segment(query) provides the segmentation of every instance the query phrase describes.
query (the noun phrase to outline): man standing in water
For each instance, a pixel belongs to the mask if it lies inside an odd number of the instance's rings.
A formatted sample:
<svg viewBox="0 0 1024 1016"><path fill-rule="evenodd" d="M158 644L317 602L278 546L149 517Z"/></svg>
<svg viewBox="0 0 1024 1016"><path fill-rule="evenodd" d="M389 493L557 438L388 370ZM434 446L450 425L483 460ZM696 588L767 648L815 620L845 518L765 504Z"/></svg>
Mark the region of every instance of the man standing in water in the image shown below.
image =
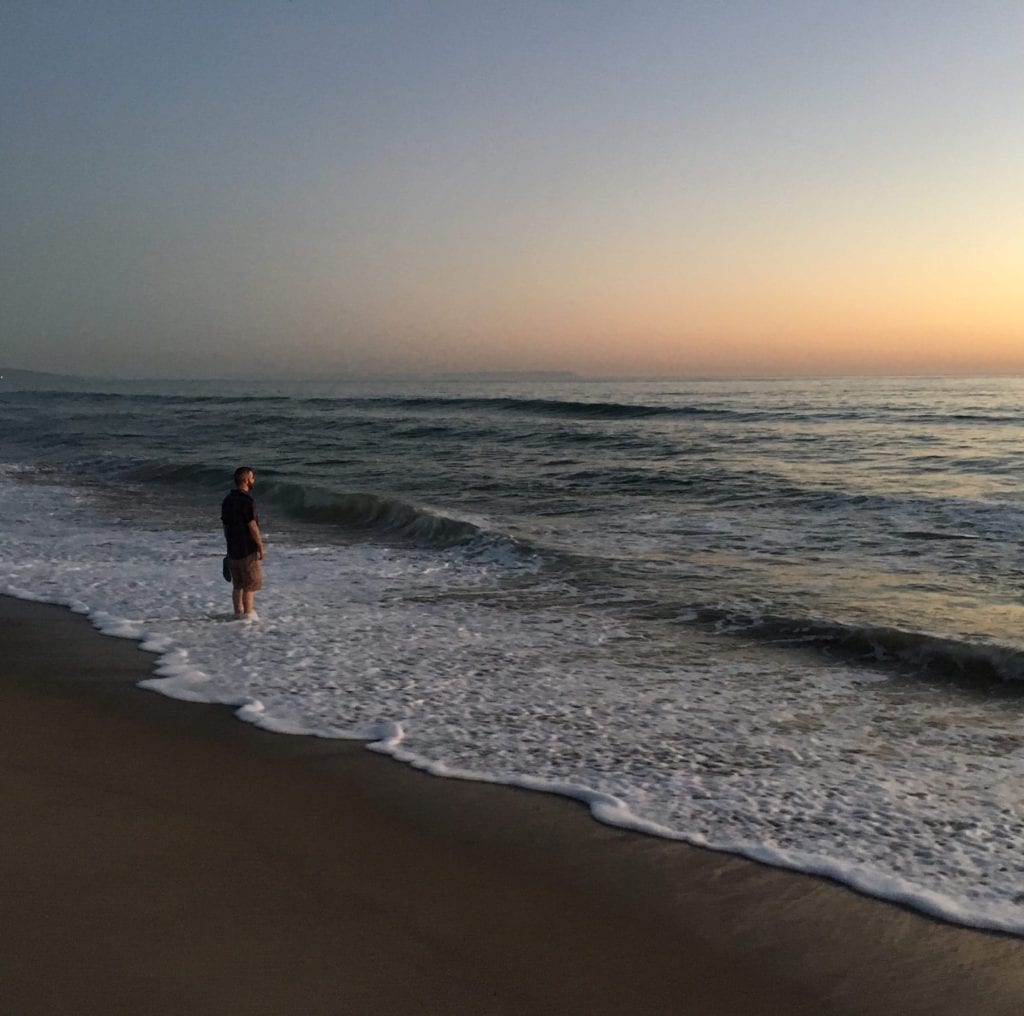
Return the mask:
<svg viewBox="0 0 1024 1016"><path fill-rule="evenodd" d="M266 556L254 501L250 493L255 483L254 470L244 465L234 471L235 488L229 492L222 503L221 515L227 546L228 563L233 587L233 605L236 618L257 620L255 609L255 593L262 588L262 570L260 562Z"/></svg>

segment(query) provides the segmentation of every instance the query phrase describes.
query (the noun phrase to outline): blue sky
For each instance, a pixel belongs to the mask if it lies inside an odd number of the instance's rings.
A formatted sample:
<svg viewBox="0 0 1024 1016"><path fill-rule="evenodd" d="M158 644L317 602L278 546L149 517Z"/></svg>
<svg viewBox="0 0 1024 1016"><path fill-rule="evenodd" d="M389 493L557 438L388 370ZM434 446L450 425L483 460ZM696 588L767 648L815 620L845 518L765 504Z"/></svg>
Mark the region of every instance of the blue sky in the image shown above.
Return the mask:
<svg viewBox="0 0 1024 1016"><path fill-rule="evenodd" d="M1024 91L1024 5L1013 3L372 3L21 3L8 0L0 14L2 149L0 153L0 361L3 365L136 375L313 374L387 370L570 369L599 373L770 372L848 370L1024 370L1023 140L1018 107Z"/></svg>

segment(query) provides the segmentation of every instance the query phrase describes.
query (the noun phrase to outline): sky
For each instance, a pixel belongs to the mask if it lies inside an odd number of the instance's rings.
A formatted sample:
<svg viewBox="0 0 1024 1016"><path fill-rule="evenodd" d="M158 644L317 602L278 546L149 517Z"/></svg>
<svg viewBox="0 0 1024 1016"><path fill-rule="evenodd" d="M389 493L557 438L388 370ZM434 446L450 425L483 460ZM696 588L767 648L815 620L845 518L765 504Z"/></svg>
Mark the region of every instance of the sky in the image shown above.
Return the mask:
<svg viewBox="0 0 1024 1016"><path fill-rule="evenodd" d="M98 375L188 377L332 376L356 373L551 370L606 376L1024 372L1024 4L1014 0L687 2L430 0L426 2L4 0L0 8L0 366Z"/></svg>

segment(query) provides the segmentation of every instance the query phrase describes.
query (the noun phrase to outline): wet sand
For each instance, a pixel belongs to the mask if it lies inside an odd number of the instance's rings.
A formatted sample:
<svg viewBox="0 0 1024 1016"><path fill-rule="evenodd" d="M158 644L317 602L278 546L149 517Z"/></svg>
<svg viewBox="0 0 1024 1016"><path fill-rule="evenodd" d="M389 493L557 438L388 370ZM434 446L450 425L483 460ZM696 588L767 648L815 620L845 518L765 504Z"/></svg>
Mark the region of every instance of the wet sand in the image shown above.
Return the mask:
<svg viewBox="0 0 1024 1016"><path fill-rule="evenodd" d="M575 802L509 788L432 778L351 743L271 734L240 722L224 707L180 703L134 687L154 662L132 642L100 636L85 619L60 608L0 597L0 1011L19 1014L273 1014L279 1016L400 1011L412 1014L633 1014L1007 1014L1024 1012L1024 940L955 928L819 879L599 825Z"/></svg>

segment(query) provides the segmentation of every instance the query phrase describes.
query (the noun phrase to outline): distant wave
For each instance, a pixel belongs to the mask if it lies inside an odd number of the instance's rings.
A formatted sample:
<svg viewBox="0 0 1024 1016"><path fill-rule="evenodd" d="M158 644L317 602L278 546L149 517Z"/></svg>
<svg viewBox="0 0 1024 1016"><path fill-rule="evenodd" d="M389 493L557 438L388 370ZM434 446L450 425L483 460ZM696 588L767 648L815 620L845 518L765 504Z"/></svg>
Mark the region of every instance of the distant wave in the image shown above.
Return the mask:
<svg viewBox="0 0 1024 1016"><path fill-rule="evenodd" d="M456 397L422 397L397 398L387 397L359 399L340 399L320 398L303 400L304 404L327 406L341 403L425 410L480 410L589 420L600 419L635 419L662 416L732 416L737 414L730 410L692 406L668 407L610 402L596 402L527 398L498 397L490 398Z"/></svg>
<svg viewBox="0 0 1024 1016"><path fill-rule="evenodd" d="M334 492L282 481L266 480L261 484L261 500L273 504L295 519L350 529L366 529L401 537L424 547L441 548L463 545L497 535L487 533L474 523L449 517L395 498L360 492Z"/></svg>
<svg viewBox="0 0 1024 1016"><path fill-rule="evenodd" d="M251 403L262 404L278 404L298 401L291 397L283 395L251 395L247 396L219 395L191 395L150 393L135 393L100 391L16 389L8 392L0 389L0 393L6 401L58 401L64 403L102 403L141 402L145 404L161 404L170 405L197 404L219 406Z"/></svg>
<svg viewBox="0 0 1024 1016"><path fill-rule="evenodd" d="M1024 650L1010 646L965 641L885 626L862 625L815 619L747 615L718 608L696 608L697 622L712 625L720 633L732 633L755 639L764 644L781 643L811 648L855 662L881 664L970 685L990 686L997 683L1024 682ZM1024 695L1024 683L1014 687L1014 691Z"/></svg>
<svg viewBox="0 0 1024 1016"><path fill-rule="evenodd" d="M183 484L218 489L225 485L225 469L221 466L210 466L199 463L150 461L129 466L125 471L126 478L134 481L172 485Z"/></svg>
<svg viewBox="0 0 1024 1016"><path fill-rule="evenodd" d="M901 418L914 423L940 424L949 422L954 423L1008 424L1019 425L1024 422L1024 414L984 413L972 413L968 412L944 414L924 413L916 413L912 412Z"/></svg>
<svg viewBox="0 0 1024 1016"><path fill-rule="evenodd" d="M867 420L877 423L964 424L993 425L1022 424L1024 414L1002 411L940 414L888 406L851 408L794 409L782 407L739 409L710 405L656 405L598 401L503 397L422 396L408 397L380 396L316 396L269 394L234 395L200 394L195 395L47 389L14 389L0 392L5 401L49 399L66 403L140 402L146 404L182 405L193 404L205 407L285 404L313 408L399 408L430 411L481 411L578 420L634 420L656 418L696 418L744 421L782 420L795 423Z"/></svg>
<svg viewBox="0 0 1024 1016"><path fill-rule="evenodd" d="M500 546L526 552L529 548L507 535L486 529L472 522L456 518L395 498L363 492L340 492L293 482L265 469L260 472L259 499L260 505L269 505L294 520L350 530L366 530L407 541L424 548L444 549L459 546L477 550ZM131 479L148 483L197 486L218 491L225 487L224 468L192 463L152 462L134 466L127 473Z"/></svg>
<svg viewBox="0 0 1024 1016"><path fill-rule="evenodd" d="M909 530L896 531L895 535L911 540L944 541L977 541L981 538L975 534Z"/></svg>
<svg viewBox="0 0 1024 1016"><path fill-rule="evenodd" d="M694 406L658 406L599 401L595 402L529 398L497 397L493 398L453 397L313 397L274 395L191 395L144 393L125 393L49 390L4 392L6 400L52 400L67 404L82 403L125 403L136 402L177 406L193 403L204 407L246 405L260 406L290 403L297 408L387 408L442 411L475 410L582 420L623 420L662 417L759 418L766 414L734 411L722 408Z"/></svg>

